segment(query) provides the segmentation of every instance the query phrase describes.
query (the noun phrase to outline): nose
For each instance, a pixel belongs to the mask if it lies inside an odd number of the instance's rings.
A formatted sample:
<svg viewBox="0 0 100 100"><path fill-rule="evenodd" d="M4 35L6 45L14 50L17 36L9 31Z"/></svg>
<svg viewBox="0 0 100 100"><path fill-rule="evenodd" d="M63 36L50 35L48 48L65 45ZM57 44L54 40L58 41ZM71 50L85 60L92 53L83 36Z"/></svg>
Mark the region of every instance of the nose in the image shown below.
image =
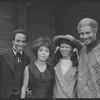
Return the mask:
<svg viewBox="0 0 100 100"><path fill-rule="evenodd" d="M65 48L64 46L62 50L66 50L66 46Z"/></svg>
<svg viewBox="0 0 100 100"><path fill-rule="evenodd" d="M22 46L24 44L21 42L19 42L19 45Z"/></svg>
<svg viewBox="0 0 100 100"><path fill-rule="evenodd" d="M46 54L46 52L44 51L42 51L42 54Z"/></svg>

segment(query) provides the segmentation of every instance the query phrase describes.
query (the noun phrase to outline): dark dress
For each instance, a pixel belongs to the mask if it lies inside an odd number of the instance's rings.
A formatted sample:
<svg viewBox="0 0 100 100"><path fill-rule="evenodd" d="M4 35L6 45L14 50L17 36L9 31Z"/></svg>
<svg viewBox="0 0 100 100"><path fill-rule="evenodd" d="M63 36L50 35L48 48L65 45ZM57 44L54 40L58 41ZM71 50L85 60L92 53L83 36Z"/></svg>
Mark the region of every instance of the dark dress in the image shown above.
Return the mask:
<svg viewBox="0 0 100 100"><path fill-rule="evenodd" d="M52 66L48 64L47 63L47 68L46 69L42 74L34 63L32 64L31 64L27 67L29 67L29 90L33 91L32 92L32 94L27 96L27 98L51 98L52 96L53 89L54 83L54 70Z"/></svg>

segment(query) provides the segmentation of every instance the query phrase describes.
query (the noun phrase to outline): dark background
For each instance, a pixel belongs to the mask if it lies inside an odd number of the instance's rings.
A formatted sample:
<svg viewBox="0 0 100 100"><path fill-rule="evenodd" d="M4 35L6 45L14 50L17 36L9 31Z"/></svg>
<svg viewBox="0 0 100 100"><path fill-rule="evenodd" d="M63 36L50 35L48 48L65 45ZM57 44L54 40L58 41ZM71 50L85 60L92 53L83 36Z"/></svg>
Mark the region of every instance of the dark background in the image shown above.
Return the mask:
<svg viewBox="0 0 100 100"><path fill-rule="evenodd" d="M31 47L32 41L33 41L40 36L47 36L54 37L55 35L62 34L70 34L74 36L75 38L79 39L79 35L77 31L77 25L79 21L83 18L88 17L95 19L98 23L99 24L99 28L97 36L100 40L100 2L98 1L88 1L62 0L33 0L31 1L27 1L21 2L22 1L11 2L13 1L6 2L8 1L4 2L0 1L0 50L2 50L11 46L11 38L13 30L18 28L22 28L26 30L29 37L29 42L27 45L25 52L29 55L31 59L33 59L33 55L31 51Z"/></svg>

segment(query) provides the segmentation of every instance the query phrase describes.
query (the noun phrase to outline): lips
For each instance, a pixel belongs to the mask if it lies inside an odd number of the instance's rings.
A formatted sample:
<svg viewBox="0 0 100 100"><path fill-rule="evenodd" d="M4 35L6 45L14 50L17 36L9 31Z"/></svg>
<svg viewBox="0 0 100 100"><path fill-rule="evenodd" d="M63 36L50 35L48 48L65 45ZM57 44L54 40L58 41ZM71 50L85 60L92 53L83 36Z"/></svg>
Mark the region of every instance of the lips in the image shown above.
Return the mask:
<svg viewBox="0 0 100 100"><path fill-rule="evenodd" d="M41 56L42 58L46 58L46 56Z"/></svg>
<svg viewBox="0 0 100 100"><path fill-rule="evenodd" d="M61 53L65 54L70 51L63 50L65 51L61 51Z"/></svg>
<svg viewBox="0 0 100 100"><path fill-rule="evenodd" d="M23 46L18 46L19 49L23 49Z"/></svg>
<svg viewBox="0 0 100 100"><path fill-rule="evenodd" d="M69 54L69 52L61 52L62 55L65 56Z"/></svg>
<svg viewBox="0 0 100 100"><path fill-rule="evenodd" d="M48 58L45 56L41 56L40 60L41 59L42 60L46 60Z"/></svg>

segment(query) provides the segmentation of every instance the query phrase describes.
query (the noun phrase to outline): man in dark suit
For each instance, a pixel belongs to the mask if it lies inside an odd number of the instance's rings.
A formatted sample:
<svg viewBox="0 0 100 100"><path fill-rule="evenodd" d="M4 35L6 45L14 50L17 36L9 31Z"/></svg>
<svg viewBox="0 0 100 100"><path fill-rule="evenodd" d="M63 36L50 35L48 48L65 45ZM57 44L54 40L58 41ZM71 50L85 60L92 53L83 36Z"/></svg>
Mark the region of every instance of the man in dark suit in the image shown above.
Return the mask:
<svg viewBox="0 0 100 100"><path fill-rule="evenodd" d="M0 54L0 98L20 98L20 91L22 86L23 78L24 70L26 66L30 63L30 59L29 58L24 52L24 48L28 39L28 38L26 33L27 32L22 29L18 29L14 31L13 34L12 40L13 46L10 48L6 50L1 51Z"/></svg>

